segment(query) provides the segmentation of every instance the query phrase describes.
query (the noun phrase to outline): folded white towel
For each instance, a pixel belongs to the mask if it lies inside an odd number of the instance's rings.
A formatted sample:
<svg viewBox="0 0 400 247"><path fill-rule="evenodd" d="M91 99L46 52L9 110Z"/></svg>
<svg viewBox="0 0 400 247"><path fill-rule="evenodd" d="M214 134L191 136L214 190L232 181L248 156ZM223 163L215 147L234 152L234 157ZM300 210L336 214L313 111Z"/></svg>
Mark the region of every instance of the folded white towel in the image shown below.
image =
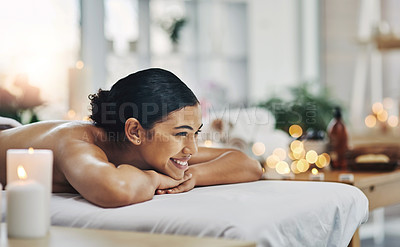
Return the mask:
<svg viewBox="0 0 400 247"><path fill-rule="evenodd" d="M22 124L15 120L10 118L2 117L0 115L0 125L8 125L12 127L17 127L22 125Z"/></svg>

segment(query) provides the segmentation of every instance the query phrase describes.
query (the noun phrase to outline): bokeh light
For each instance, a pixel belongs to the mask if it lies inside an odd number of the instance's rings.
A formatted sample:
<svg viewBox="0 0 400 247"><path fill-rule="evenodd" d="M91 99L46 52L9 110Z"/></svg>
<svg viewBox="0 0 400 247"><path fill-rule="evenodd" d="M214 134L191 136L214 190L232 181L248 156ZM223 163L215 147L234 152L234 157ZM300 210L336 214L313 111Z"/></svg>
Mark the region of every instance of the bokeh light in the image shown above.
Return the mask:
<svg viewBox="0 0 400 247"><path fill-rule="evenodd" d="M302 128L301 127L301 126L294 124L296 125L291 125L289 128L289 133L292 137L297 138L301 136L302 136L303 132Z"/></svg>
<svg viewBox="0 0 400 247"><path fill-rule="evenodd" d="M315 163L317 167L322 168L329 165L330 159L329 155L325 153L324 153L320 155L319 154L317 161Z"/></svg>
<svg viewBox="0 0 400 247"><path fill-rule="evenodd" d="M398 126L398 124L399 120L397 116L392 115L392 117L391 115L388 119L388 125L392 127L394 127Z"/></svg>
<svg viewBox="0 0 400 247"><path fill-rule="evenodd" d="M326 166L328 166L330 164L331 160L331 159L330 155L326 153L322 153L321 155L325 157L326 163L325 167Z"/></svg>
<svg viewBox="0 0 400 247"><path fill-rule="evenodd" d="M305 157L305 150L303 149L296 149L296 151L293 151L293 157L296 159L301 159Z"/></svg>
<svg viewBox="0 0 400 247"><path fill-rule="evenodd" d="M273 154L269 156L268 156L266 160L266 162L267 166L271 168L275 168L277 163L280 161L280 158L277 156Z"/></svg>
<svg viewBox="0 0 400 247"><path fill-rule="evenodd" d="M265 145L261 142L258 142L254 143L252 147L252 151L254 155L259 156L263 155L265 152Z"/></svg>
<svg viewBox="0 0 400 247"><path fill-rule="evenodd" d="M290 169L288 163L284 161L279 161L276 165L276 166L275 170L276 168L277 173L281 174L281 175L290 173Z"/></svg>
<svg viewBox="0 0 400 247"><path fill-rule="evenodd" d="M304 172L308 170L309 168L309 164L305 159L302 159L298 160L297 164L297 168L300 172Z"/></svg>
<svg viewBox="0 0 400 247"><path fill-rule="evenodd" d="M207 147L212 147L213 143L211 140L205 140L204 142L204 146Z"/></svg>
<svg viewBox="0 0 400 247"><path fill-rule="evenodd" d="M374 114L378 114L384 110L383 105L381 102L375 102L372 106L372 110Z"/></svg>
<svg viewBox="0 0 400 247"><path fill-rule="evenodd" d="M292 151L293 152L301 152L304 148L304 146L302 142L298 140L296 140L292 142L291 141L290 148Z"/></svg>
<svg viewBox="0 0 400 247"><path fill-rule="evenodd" d="M319 173L318 170L319 169L313 168L311 171L311 172L313 175L317 175Z"/></svg>
<svg viewBox="0 0 400 247"><path fill-rule="evenodd" d="M376 123L376 121L377 121L375 116L373 115L368 115L365 119L365 125L370 128L371 128L375 127Z"/></svg>
<svg viewBox="0 0 400 247"><path fill-rule="evenodd" d="M311 150L307 152L306 155L306 159L308 163L315 163L317 161L318 157L318 155L316 151L312 150Z"/></svg>
<svg viewBox="0 0 400 247"><path fill-rule="evenodd" d="M298 170L297 165L298 161L293 161L291 164L291 169L293 173L298 174L301 172Z"/></svg>
<svg viewBox="0 0 400 247"><path fill-rule="evenodd" d="M285 159L287 155L285 150L282 148L277 148L273 150L273 154L279 157L280 160L284 160Z"/></svg>
<svg viewBox="0 0 400 247"><path fill-rule="evenodd" d="M290 159L292 160L296 160L298 159L294 157L293 152L289 150L288 154L287 154Z"/></svg>
<svg viewBox="0 0 400 247"><path fill-rule="evenodd" d="M388 118L388 112L384 110L380 112L377 114L377 119L382 122L385 122Z"/></svg>

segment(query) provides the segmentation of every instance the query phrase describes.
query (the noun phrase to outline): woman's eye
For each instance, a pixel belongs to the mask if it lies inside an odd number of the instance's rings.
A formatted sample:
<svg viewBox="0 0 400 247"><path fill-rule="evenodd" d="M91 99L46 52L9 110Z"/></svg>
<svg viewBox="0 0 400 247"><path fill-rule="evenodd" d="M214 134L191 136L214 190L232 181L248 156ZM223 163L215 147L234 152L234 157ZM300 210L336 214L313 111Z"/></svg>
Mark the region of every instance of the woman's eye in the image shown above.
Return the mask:
<svg viewBox="0 0 400 247"><path fill-rule="evenodd" d="M174 135L176 136L187 136L187 132L180 132L176 134Z"/></svg>

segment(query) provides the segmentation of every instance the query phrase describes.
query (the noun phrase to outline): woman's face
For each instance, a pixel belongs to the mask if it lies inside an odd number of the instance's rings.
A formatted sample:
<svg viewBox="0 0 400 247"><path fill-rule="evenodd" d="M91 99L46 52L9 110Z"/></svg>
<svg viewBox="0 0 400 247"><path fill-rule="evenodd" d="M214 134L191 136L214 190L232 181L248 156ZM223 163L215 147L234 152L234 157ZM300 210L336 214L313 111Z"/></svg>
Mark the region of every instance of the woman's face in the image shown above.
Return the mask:
<svg viewBox="0 0 400 247"><path fill-rule="evenodd" d="M188 161L192 155L196 153L198 149L197 144L197 136L202 126L201 109L198 104L194 106L188 106L176 111L170 113L165 121L156 124L150 131L151 133L146 136L140 147L143 160L150 166L156 170L175 179L180 179L184 176L184 172L188 169Z"/></svg>

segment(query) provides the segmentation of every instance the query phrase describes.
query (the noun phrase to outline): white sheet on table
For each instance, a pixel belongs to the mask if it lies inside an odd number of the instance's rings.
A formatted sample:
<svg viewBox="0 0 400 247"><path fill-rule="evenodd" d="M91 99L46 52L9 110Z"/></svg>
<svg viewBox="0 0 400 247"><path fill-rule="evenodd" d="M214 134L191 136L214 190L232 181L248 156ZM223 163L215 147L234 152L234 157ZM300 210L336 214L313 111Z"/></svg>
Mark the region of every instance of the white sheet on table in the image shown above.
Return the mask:
<svg viewBox="0 0 400 247"><path fill-rule="evenodd" d="M180 194L155 196L153 200L138 204L114 209L104 209L91 204L78 195L66 194L54 194L52 198L52 225L58 225L76 227L140 231L158 233L230 238L254 241L260 246L347 246L353 234L360 224L366 221L368 216L368 200L362 192L355 187L343 184L322 182L274 181L257 181L257 182L215 186L196 188L189 192Z"/></svg>

